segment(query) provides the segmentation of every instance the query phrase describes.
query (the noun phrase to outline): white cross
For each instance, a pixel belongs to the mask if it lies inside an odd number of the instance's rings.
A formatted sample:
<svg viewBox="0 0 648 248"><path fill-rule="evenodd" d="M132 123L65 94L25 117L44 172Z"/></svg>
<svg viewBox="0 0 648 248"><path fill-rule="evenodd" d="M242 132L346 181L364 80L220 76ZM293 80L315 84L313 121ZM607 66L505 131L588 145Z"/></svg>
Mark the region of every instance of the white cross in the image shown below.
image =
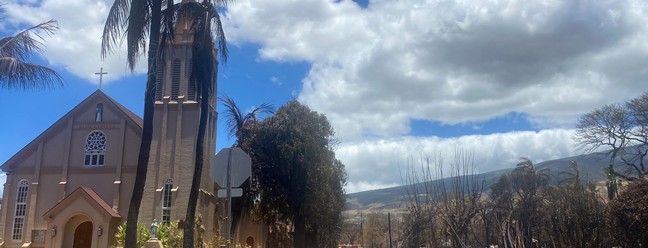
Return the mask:
<svg viewBox="0 0 648 248"><path fill-rule="evenodd" d="M99 85L99 89L103 88L102 87L102 79L104 74L108 74L108 73L103 71L103 67L101 67L100 72L95 73L95 75L99 75L100 79Z"/></svg>

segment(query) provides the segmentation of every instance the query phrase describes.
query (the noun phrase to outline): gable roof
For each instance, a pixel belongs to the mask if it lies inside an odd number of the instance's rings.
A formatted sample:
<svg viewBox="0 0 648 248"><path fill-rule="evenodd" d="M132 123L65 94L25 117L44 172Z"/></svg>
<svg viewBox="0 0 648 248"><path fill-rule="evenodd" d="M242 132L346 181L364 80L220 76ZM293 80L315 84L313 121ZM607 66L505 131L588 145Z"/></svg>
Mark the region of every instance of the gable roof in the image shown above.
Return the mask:
<svg viewBox="0 0 648 248"><path fill-rule="evenodd" d="M29 151L36 149L40 141L44 140L57 130L66 126L67 126L67 120L71 118L76 113L86 108L90 104L101 101L104 102L104 106L115 109L126 117L126 124L134 127L140 135L143 125L143 120L131 111L104 93L100 90L96 90L96 91L78 104L72 109L44 131L0 166L1 170L6 171L6 166L15 162L18 160Z"/></svg>
<svg viewBox="0 0 648 248"><path fill-rule="evenodd" d="M102 95L109 101L115 105L119 110L127 116L130 118L127 118L135 123L140 129L143 128L143 119L118 102L102 92L101 90L97 90L92 94L98 93Z"/></svg>
<svg viewBox="0 0 648 248"><path fill-rule="evenodd" d="M90 188L86 187L80 187L67 196L44 214L42 218L52 218L63 210L68 206L75 201L79 199L84 199L98 211L102 212L113 218L121 218L121 215L109 206L95 191Z"/></svg>

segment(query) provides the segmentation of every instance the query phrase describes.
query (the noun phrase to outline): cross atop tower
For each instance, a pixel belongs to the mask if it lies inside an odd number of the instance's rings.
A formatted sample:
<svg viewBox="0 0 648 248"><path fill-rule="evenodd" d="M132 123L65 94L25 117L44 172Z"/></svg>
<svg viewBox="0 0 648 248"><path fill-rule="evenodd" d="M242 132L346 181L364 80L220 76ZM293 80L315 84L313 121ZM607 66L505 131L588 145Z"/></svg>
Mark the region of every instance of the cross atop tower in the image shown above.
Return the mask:
<svg viewBox="0 0 648 248"><path fill-rule="evenodd" d="M95 75L99 75L100 79L99 86L100 91L102 87L102 81L103 75L108 74L108 73L103 71L103 67L101 67L100 72L95 73Z"/></svg>

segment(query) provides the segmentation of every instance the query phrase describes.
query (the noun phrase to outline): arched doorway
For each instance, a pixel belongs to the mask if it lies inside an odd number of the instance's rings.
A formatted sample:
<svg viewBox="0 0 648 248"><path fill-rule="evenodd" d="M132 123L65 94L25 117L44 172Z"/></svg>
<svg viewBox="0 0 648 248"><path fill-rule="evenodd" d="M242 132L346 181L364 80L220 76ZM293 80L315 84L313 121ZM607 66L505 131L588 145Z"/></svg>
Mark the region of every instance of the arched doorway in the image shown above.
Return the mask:
<svg viewBox="0 0 648 248"><path fill-rule="evenodd" d="M70 218L65 225L63 232L63 239L61 245L58 247L73 248L81 248L92 247L94 222L87 215L83 214L77 214Z"/></svg>
<svg viewBox="0 0 648 248"><path fill-rule="evenodd" d="M83 222L77 226L74 233L73 248L90 248L92 244L93 228L92 222L90 221L87 221Z"/></svg>
<svg viewBox="0 0 648 248"><path fill-rule="evenodd" d="M246 245L250 247L255 248L254 239L253 237L249 236L248 236L246 240Z"/></svg>

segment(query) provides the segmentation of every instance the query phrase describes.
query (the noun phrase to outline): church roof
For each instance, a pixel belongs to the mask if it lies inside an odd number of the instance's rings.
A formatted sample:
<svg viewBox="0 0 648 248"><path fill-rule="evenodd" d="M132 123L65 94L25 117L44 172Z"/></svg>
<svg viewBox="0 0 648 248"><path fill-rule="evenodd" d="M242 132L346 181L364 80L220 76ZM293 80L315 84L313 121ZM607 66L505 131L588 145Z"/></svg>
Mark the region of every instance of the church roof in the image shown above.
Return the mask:
<svg viewBox="0 0 648 248"><path fill-rule="evenodd" d="M48 218L52 218L72 203L80 198L84 199L97 210L102 212L113 218L121 218L121 215L109 206L95 191L88 187L80 187L67 196L44 214L43 217L47 219Z"/></svg>
<svg viewBox="0 0 648 248"><path fill-rule="evenodd" d="M104 106L112 107L120 112L127 117L127 124L134 126L141 136L141 132L143 125L143 120L131 111L104 93L100 90L97 90L77 105L53 124L42 133L24 147L3 164L0 167L4 172L11 168L5 168L9 165L20 159L24 155L37 148L39 142L48 138L53 133L63 128L67 125L67 121L74 116L74 114L90 106L94 106L94 103L100 101L104 102Z"/></svg>
<svg viewBox="0 0 648 248"><path fill-rule="evenodd" d="M102 92L101 90L98 90L94 93L99 93L103 95L119 109L131 119L135 124L141 128L143 128L143 119L118 102Z"/></svg>

